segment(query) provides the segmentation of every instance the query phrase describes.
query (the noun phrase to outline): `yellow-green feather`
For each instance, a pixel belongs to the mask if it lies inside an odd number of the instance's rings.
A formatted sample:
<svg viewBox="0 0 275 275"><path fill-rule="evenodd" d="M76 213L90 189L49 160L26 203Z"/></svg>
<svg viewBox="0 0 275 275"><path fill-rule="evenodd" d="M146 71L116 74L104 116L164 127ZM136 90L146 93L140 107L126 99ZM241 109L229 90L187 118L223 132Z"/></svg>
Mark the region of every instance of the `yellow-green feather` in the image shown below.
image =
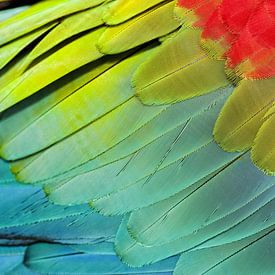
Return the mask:
<svg viewBox="0 0 275 275"><path fill-rule="evenodd" d="M3 111L31 95L63 76L78 68L103 56L103 54L98 51L95 45L96 42L106 28L103 27L84 35L63 47L29 70L24 73L21 77L17 79L8 86L4 88L4 92L0 91L0 111Z"/></svg>
<svg viewBox="0 0 275 275"><path fill-rule="evenodd" d="M258 80L256 81L250 80L242 80L238 86L225 104L217 120L214 130L215 139L222 148L228 151L241 151L250 148L257 133L263 122L264 115L273 104L275 96L275 79Z"/></svg>
<svg viewBox="0 0 275 275"><path fill-rule="evenodd" d="M98 43L98 47L100 51L106 54L113 54L122 52L131 49L144 43L167 34L171 32L180 26L179 22L175 19L173 11L174 7L174 1L170 2L164 4L150 10L126 22L116 26L109 27L99 40Z"/></svg>
<svg viewBox="0 0 275 275"><path fill-rule="evenodd" d="M271 175L275 175L275 104L269 111L267 115L264 120L265 120L263 124L259 130L254 141L254 144L252 148L252 159L255 164L266 173Z"/></svg>
<svg viewBox="0 0 275 275"><path fill-rule="evenodd" d="M144 104L153 105L172 103L204 94L208 93L217 89L228 85L229 83L224 72L224 62L209 59L199 45L200 35L200 31L181 29L179 33L166 40L158 52L142 65L138 69L133 78L133 86L138 97Z"/></svg>
<svg viewBox="0 0 275 275"><path fill-rule="evenodd" d="M37 4L32 6L26 10L0 23L0 46L12 40L46 24L64 16L98 5L105 0L80 0L82 1L74 0L52 0L50 1L42 1Z"/></svg>
<svg viewBox="0 0 275 275"><path fill-rule="evenodd" d="M137 15L140 14L158 4L165 1L166 0L139 0L138 2L135 0L118 0L114 2L114 5L107 9L103 16L103 19L106 24L111 25L115 25L120 24Z"/></svg>

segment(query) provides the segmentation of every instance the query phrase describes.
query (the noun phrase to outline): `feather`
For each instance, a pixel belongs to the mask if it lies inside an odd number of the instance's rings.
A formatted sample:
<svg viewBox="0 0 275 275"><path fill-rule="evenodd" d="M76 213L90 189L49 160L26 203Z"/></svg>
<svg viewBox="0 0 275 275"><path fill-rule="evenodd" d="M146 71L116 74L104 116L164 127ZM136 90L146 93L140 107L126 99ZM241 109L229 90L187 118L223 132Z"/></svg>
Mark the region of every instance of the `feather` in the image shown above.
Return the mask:
<svg viewBox="0 0 275 275"><path fill-rule="evenodd" d="M270 79L266 80L256 81L243 80L230 97L223 108L217 120L214 131L214 135L217 142L225 149L229 151L241 151L250 148L257 133L262 123L262 119L267 111L273 103L275 98L274 79Z"/></svg>
<svg viewBox="0 0 275 275"><path fill-rule="evenodd" d="M90 41L97 41L98 37L102 34L105 28L101 28L93 32L88 33L70 43L41 62L24 73L23 75L16 79L5 88L5 92L0 94L0 111L3 111L36 92L47 85L70 72L78 68L103 56L102 54L98 52L94 43L90 43ZM81 56L78 60L73 57L79 55Z"/></svg>
<svg viewBox="0 0 275 275"><path fill-rule="evenodd" d="M69 243L81 242L88 243L98 242L98 240L113 239L120 221L120 217L107 218L92 212L87 205L72 207L51 205L41 189L37 187L20 185L14 180L8 172L8 168L7 164L1 161L2 172L6 174L0 186L1 190L0 199L0 239L7 239L7 243L11 243L13 239L20 241L24 244L25 240L32 242L39 240Z"/></svg>
<svg viewBox="0 0 275 275"><path fill-rule="evenodd" d="M254 144L252 148L252 160L258 167L264 171L269 174L274 175L275 167L275 140L274 136L275 122L275 106L273 103L273 107L270 108L268 112L265 116L265 120L262 125L258 132L254 141Z"/></svg>
<svg viewBox="0 0 275 275"><path fill-rule="evenodd" d="M122 52L133 48L144 43L165 35L175 30L180 26L179 22L173 17L174 1L167 1L162 5L158 6L148 11L143 14L117 26L108 27L106 31L100 38L98 42L98 47L101 52L107 54L113 54Z"/></svg>
<svg viewBox="0 0 275 275"><path fill-rule="evenodd" d="M6 20L0 24L0 46L8 42L40 27L46 24L64 16L89 8L96 6L103 2L103 0L91 0L93 1L86 0L82 1L74 0L55 0L51 1L40 1L42 2L32 6L26 10Z"/></svg>
<svg viewBox="0 0 275 275"><path fill-rule="evenodd" d="M46 35L28 56L28 63L31 63L30 60L33 60L40 56L51 49L55 47L66 40L71 38L76 35L82 34L85 31L98 27L103 24L101 17L102 13L106 9L106 5L101 5L77 13L63 19L50 33Z"/></svg>
<svg viewBox="0 0 275 275"><path fill-rule="evenodd" d="M127 265L123 264L116 255L113 249L112 240L120 222L120 217L108 218L92 213L89 208L85 205L74 207L63 207L52 205L48 202L39 188L35 187L19 185L14 179L9 172L7 164L1 161L1 177L4 181L1 179L0 232L0 239L2 246L0 249L0 272L7 274L20 274L24 275L37 274L41 272L54 273L60 270L69 272L69 274L79 273L100 274L170 274L174 268L178 259L177 255L151 266L147 266L143 268L131 268ZM5 247L4 245L13 245L13 247ZM33 245L29 245L38 241L40 242ZM41 241L46 241L49 243L41 243ZM17 246L21 244L26 246ZM9 196L12 192L13 196ZM58 242L58 244L51 243Z"/></svg>
<svg viewBox="0 0 275 275"><path fill-rule="evenodd" d="M25 167L23 162L21 168L21 169L17 176L17 178L24 182L33 182L47 179L65 172L82 164L94 158L120 142L129 136L159 114L166 108L160 107L151 108L143 106L136 98L132 98L114 110L79 131L61 142L56 144L34 157L30 164ZM63 153L64 153L68 156L64 161ZM35 168L36 174L32 173ZM107 131L109 135L105 135ZM85 156L82 152L86 152Z"/></svg>
<svg viewBox="0 0 275 275"><path fill-rule="evenodd" d="M178 257L173 257L171 258L156 264L139 268L132 268L122 263L115 254L112 243L103 242L95 245L81 245L67 246L56 244L36 244L29 247L26 252L25 264L29 268L34 271L41 273L53 274L57 273L61 270L69 274L153 274L171 274L175 266Z"/></svg>
<svg viewBox="0 0 275 275"><path fill-rule="evenodd" d="M248 272L251 274L258 274L262 269L264 264L265 271L271 275L275 270L271 260L275 255L272 247L272 243L274 239L274 227L237 242L236 242L211 248L212 249L200 249L185 253L183 253L178 263L174 273L175 275L184 274L205 274L209 273L214 274L219 274L222 272L244 273ZM258 261L258 259L264 257L264 261Z"/></svg>
<svg viewBox="0 0 275 275"><path fill-rule="evenodd" d="M62 204L71 203L81 203L90 199L99 197L120 188L127 183L129 179L141 178L142 174L135 167L135 158L131 163L132 168L128 173L123 173L124 167L128 162L139 150L143 150L144 146L150 147L151 142L157 143L153 141L160 138L171 130L177 128L183 128L179 124L185 123L191 117L202 111L215 103L218 97L222 101L224 97L225 91L218 91L210 96L210 95L173 105L165 110L138 130L118 144L90 161L86 164L70 171L58 177L48 181L42 182L49 197L54 201ZM147 158L136 158L144 168L143 162L145 162ZM151 159L157 153L155 152L149 158ZM173 118L177 115L177 121ZM147 171L142 168L144 174ZM156 157L155 162L160 160ZM173 159L167 162L172 163ZM173 154L177 154L176 149ZM228 88L228 93L231 91ZM181 155L180 150L178 153Z"/></svg>
<svg viewBox="0 0 275 275"><path fill-rule="evenodd" d="M275 189L274 180L274 141L273 49L274 6L269 0L243 1L215 0L141 0L139 4L131 0L102 1L54 0L42 2L0 24L0 49L5 55L0 72L0 152L10 163L0 162L0 247L23 247L19 258L13 263L14 255L4 258L5 263L11 262L4 274L161 274L172 274L179 257L175 273L238 273L251 274L256 270L259 274L272 273ZM45 32L29 40L27 39L44 28ZM260 265L256 261L261 255L264 259ZM16 177L9 175L7 164ZM28 183L23 186L17 181Z"/></svg>
<svg viewBox="0 0 275 275"><path fill-rule="evenodd" d="M19 38L11 43L9 43L0 48L0 68L1 69L5 66L21 51L38 38L43 34L52 28L57 24L55 21L54 23L44 26L32 32L31 32L24 36Z"/></svg>
<svg viewBox="0 0 275 275"><path fill-rule="evenodd" d="M147 61L139 67L133 78L133 86L138 97L144 104L165 104L179 101L211 92L217 89L228 85L228 81L223 70L223 62L209 59L199 45L199 38L200 32L196 30L181 30L178 34L166 40L157 52Z"/></svg>
<svg viewBox="0 0 275 275"><path fill-rule="evenodd" d="M227 53L228 60L227 65L230 69L233 69L235 73L243 78L250 79L263 79L275 77L274 65L275 65L274 51L275 43L274 29L275 25L275 6L272 1L258 0L251 14L245 28L243 28L235 42ZM243 9L246 6L242 5Z"/></svg>
<svg viewBox="0 0 275 275"><path fill-rule="evenodd" d="M38 118L43 116L48 112L56 105L70 95L78 91L82 87L83 87L91 81L121 61L126 56L122 55L111 57L104 57L98 61L92 62L72 72L44 88L38 93L17 104L15 108L11 108L4 112L2 114L0 122L0 136L1 144L5 144L19 133L35 122Z"/></svg>
<svg viewBox="0 0 275 275"><path fill-rule="evenodd" d="M75 92L65 98L41 116L26 128L19 132L4 144L3 142L2 150L3 156L15 159L27 156L42 150L70 135L74 133L85 126L94 122L112 111L127 102L133 95L130 84L132 73L137 67L151 52L150 50L132 57L114 67ZM29 146L25 147L27 151L22 150L22 144L26 142L30 136L35 137L36 140L35 147ZM125 70L127 70L129 77L125 77ZM64 112L69 115L64 117ZM11 157L9 152L14 152ZM77 107L81 104L82 108ZM47 131L49 135L45 134Z"/></svg>
<svg viewBox="0 0 275 275"><path fill-rule="evenodd" d="M267 229L274 224L274 219L272 214L274 202L274 182L271 177L263 176L249 161L247 155L245 161L240 167L236 166L232 171L236 172L237 170L242 171L244 165L251 171L253 171L253 176L257 175L255 183L266 179L270 187L245 205L216 221L205 224L197 230L191 230L190 234L162 244L159 243L152 246L144 246L132 238L127 230L128 219L124 219L121 225L116 238L116 250L122 259L131 265L138 266L154 262L179 253L183 251L189 251L198 248L207 248L237 241ZM187 211L190 211L190 226L198 216L194 216L193 208L188 208ZM194 190L198 189L207 179L197 182L194 186ZM179 199L183 199L187 193L182 192L176 195ZM183 232L187 224L181 227ZM211 180L212 175L207 180ZM241 176L238 181L241 182Z"/></svg>
<svg viewBox="0 0 275 275"><path fill-rule="evenodd" d="M158 244L170 241L193 232L208 224L217 220L241 207L260 194L272 185L272 181L267 176L265 184L260 175L256 178L257 174L257 170L251 169L250 173L255 172L255 179L251 181L250 185L244 186L241 178L236 173L232 173L229 169L224 169L215 176L214 179L203 185L191 195L184 199L180 196L161 202L150 207L135 211L131 215L129 220L128 227L132 235L136 239L140 242L149 245ZM241 159L234 165L233 163L232 168L242 169L242 164L245 165ZM240 190L237 195L235 190Z"/></svg>
<svg viewBox="0 0 275 275"><path fill-rule="evenodd" d="M140 14L149 9L165 1L166 0L150 0L152 1L145 0L140 0L138 6L135 0L118 0L113 3L115 4L111 6L104 12L103 17L104 22L108 25L117 25L122 23L130 19L135 16Z"/></svg>
<svg viewBox="0 0 275 275"><path fill-rule="evenodd" d="M180 191L189 187L200 179L205 177L232 160L237 155L231 154L225 154L212 142L211 131L211 120L213 125L216 116L215 114L219 109L219 102L216 107L212 109L192 118L186 122L164 135L155 142L150 144L138 152L135 157L114 180L109 180L110 186L117 186L116 181L119 183L119 187L106 195L93 200L92 207L106 215L115 214L120 214L144 207L159 201L175 194ZM207 165L202 166L206 158L210 153L212 157L212 162ZM199 168L190 168L196 166Z"/></svg>
<svg viewBox="0 0 275 275"><path fill-rule="evenodd" d="M25 5L20 7L15 8L11 8L2 10L0 10L0 22L4 21L11 17L16 15L17 14L29 8L29 6Z"/></svg>
<svg viewBox="0 0 275 275"><path fill-rule="evenodd" d="M20 264L23 260L25 249L25 247L18 246L18 247L1 246L0 249L0 261L1 263L0 268L0 272L3 274L8 274L8 272L15 268L18 264Z"/></svg>

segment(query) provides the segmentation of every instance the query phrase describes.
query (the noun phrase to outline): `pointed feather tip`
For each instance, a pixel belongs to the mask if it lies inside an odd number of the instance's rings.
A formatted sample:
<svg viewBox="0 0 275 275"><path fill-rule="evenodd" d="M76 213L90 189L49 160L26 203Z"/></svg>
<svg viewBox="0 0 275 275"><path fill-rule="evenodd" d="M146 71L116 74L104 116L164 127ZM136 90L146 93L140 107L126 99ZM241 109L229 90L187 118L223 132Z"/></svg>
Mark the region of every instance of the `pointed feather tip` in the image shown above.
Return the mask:
<svg viewBox="0 0 275 275"><path fill-rule="evenodd" d="M232 153L233 152L242 152L251 149L252 144L250 143L246 146L238 146L238 144L233 144L230 140L228 135L224 133L223 132L222 127L223 129L223 121L224 111L230 99L233 95L235 90L236 90L236 86L233 91L229 96L222 108L216 120L213 131L213 137L215 141L224 151Z"/></svg>
<svg viewBox="0 0 275 275"><path fill-rule="evenodd" d="M139 236L138 238L139 232L136 232L131 225L131 224L128 223L127 226L127 231L130 237L138 244L145 247L151 247L157 244L153 243L149 243L145 242L142 238L141 240ZM164 243L158 243L158 245L159 245Z"/></svg>
<svg viewBox="0 0 275 275"><path fill-rule="evenodd" d="M156 96L152 98L153 97L148 96L148 93L144 93L142 89L137 90L135 82L133 82L134 95L143 105L148 106L167 106L179 103L180 102L188 100L191 100L197 97L203 96L209 93L211 93L219 89L223 89L227 87L228 87L228 83L224 84L224 85L217 88L212 88L214 89L210 91L205 93L201 93L193 95L187 95L177 96L172 98L172 97L168 99L157 98Z"/></svg>
<svg viewBox="0 0 275 275"><path fill-rule="evenodd" d="M125 52L125 50L121 51L117 49L114 47L110 46L110 44L112 41L109 36L108 33L112 28L116 28L116 26L107 26L103 32L100 36L95 44L96 47L99 52L104 55L110 55L117 54Z"/></svg>
<svg viewBox="0 0 275 275"><path fill-rule="evenodd" d="M155 101L149 100L148 97L144 96L144 92L143 94L141 90L136 90L133 86L134 90L134 94L137 99L144 105L147 106L152 106L167 105L165 104L159 104Z"/></svg>
<svg viewBox="0 0 275 275"><path fill-rule="evenodd" d="M254 143L251 150L251 160L255 166L265 174L265 175L270 176L275 176L275 162L273 163L270 165L266 164L264 159L259 158L259 156L257 152L257 147L256 149L255 143L257 143L257 136L256 139L255 138ZM267 157L272 157L272 155L275 155L275 152L271 150L269 156L264 156ZM273 164L273 167L272 165Z"/></svg>
<svg viewBox="0 0 275 275"><path fill-rule="evenodd" d="M67 200L64 201L63 198L55 197L52 188L46 185L42 185L43 193L44 191L45 195L51 204L61 206L76 206L83 205L87 204L87 201L83 201L71 202Z"/></svg>
<svg viewBox="0 0 275 275"><path fill-rule="evenodd" d="M265 174L268 176L275 176L275 167L267 167L263 162L263 160L259 159L257 154L255 151L253 144L244 148L243 146L242 148L236 147L232 147L232 143L231 145L230 142L225 143L224 139L227 138L220 135L219 131L218 118L214 127L213 134L213 135L215 142L225 151L230 153L235 152L243 152L249 150L250 150L251 154L251 160L254 165ZM255 143L255 139L254 142L252 143Z"/></svg>
<svg viewBox="0 0 275 275"><path fill-rule="evenodd" d="M269 176L275 176L275 171L274 167L268 167L263 164L261 160L257 159L256 157L251 154L251 159L254 165L266 175Z"/></svg>
<svg viewBox="0 0 275 275"><path fill-rule="evenodd" d="M17 158L15 153L13 152L15 151L14 148L9 148L11 147L9 143L10 143L10 140L5 140L5 137L4 139L1 143L0 148L0 158L4 159L4 160L9 162L14 161L16 161ZM0 110L1 108L1 102L0 104ZM0 112L1 114L1 110Z"/></svg>
<svg viewBox="0 0 275 275"><path fill-rule="evenodd" d="M17 183L19 184L26 185L30 185L30 183L21 180L19 176L18 178L16 171L14 171L14 169L12 165L13 164L8 162L9 170L12 175L12 179L8 181L12 182L12 181ZM7 162L6 160L3 161Z"/></svg>
<svg viewBox="0 0 275 275"><path fill-rule="evenodd" d="M220 129L222 126L221 120L220 118L222 114L222 110L217 119L213 130L213 134L214 140L219 147L225 151L231 153L235 153L233 152L240 153L249 150L253 147L253 140L247 139L246 143L241 143L243 144L238 143L238 141L230 139L230 135L226 134L228 133L222 133L224 132Z"/></svg>
<svg viewBox="0 0 275 275"><path fill-rule="evenodd" d="M15 172L13 172L12 168L11 170L14 176L16 181L21 184L26 185L40 186L43 187L43 182L41 182L37 181L33 182L28 179L27 179L23 176L20 175L22 174ZM47 194L49 193L45 194L46 196L50 196Z"/></svg>
<svg viewBox="0 0 275 275"><path fill-rule="evenodd" d="M122 262L131 267L142 267L142 264L137 262L137 258L135 257L131 257L129 253L126 253L132 248L135 246L135 243L125 248L123 248L123 243L122 243L119 241L120 237L123 233L126 234L122 231L125 231L123 227L124 227L126 219L126 215L122 220L122 221L117 232L115 240L113 246L114 246L114 250L116 254ZM127 230L126 232L127 235Z"/></svg>
<svg viewBox="0 0 275 275"><path fill-rule="evenodd" d="M131 242L125 247L123 247L123 243L119 243L118 236L115 240L114 245L114 250L116 254L122 262L131 267L140 268L157 263L158 262L165 260L168 258L173 257L180 254L168 255L167 257L163 256L157 257L146 257L146 259L140 260L139 257L136 257L137 252L139 254L143 252L144 250L145 256L149 252L145 250L152 248L153 247L144 246L136 242L132 243ZM135 247L138 245L139 246L135 252ZM122 233L118 231L117 236ZM161 247L158 249L162 249ZM133 251L130 250L134 249ZM123 226L123 224L120 225Z"/></svg>
<svg viewBox="0 0 275 275"><path fill-rule="evenodd" d="M124 255L122 251L123 250L120 250L119 246L116 242L116 239L113 245L114 249L114 250L117 256L122 263L131 268L135 268L142 267L142 265L136 265L135 263L131 263L131 261L128 261L127 256L127 254Z"/></svg>
<svg viewBox="0 0 275 275"><path fill-rule="evenodd" d="M100 37L98 41L95 45L97 49L100 53L104 55L109 55L114 54L117 52L112 52L112 50L108 49L108 41L106 45L106 41L103 40L105 39L101 39L102 37ZM103 35L102 36L105 34L103 32ZM101 41L102 40L104 41Z"/></svg>
<svg viewBox="0 0 275 275"><path fill-rule="evenodd" d="M95 200L93 200L88 202L89 207L95 212L99 214L107 217L112 217L121 215L119 213L115 213L107 210L106 209L97 207L94 203L97 201Z"/></svg>
<svg viewBox="0 0 275 275"><path fill-rule="evenodd" d="M230 83L230 81L225 73L225 66L223 61L214 60L210 57L206 59L209 60L210 65L213 65L215 70L218 76L209 83L209 87L205 88L206 87L198 87L195 91L191 88L184 90L184 93L180 93L176 95L166 95L163 90L157 94L150 95L150 87L149 88L149 92L145 90L149 87L143 84L143 87L139 87L139 83L142 78L143 68L146 68L148 61L150 65L150 59L149 59L140 65L132 77L131 84L134 91L135 96L145 105L154 106L152 105L163 106L176 103L182 101L190 99L213 92L213 91L227 87ZM204 71L204 75L206 78L208 71L206 74ZM161 45L160 47L160 48L164 45Z"/></svg>
<svg viewBox="0 0 275 275"><path fill-rule="evenodd" d="M17 182L27 185L35 185L38 183L36 182L31 182L23 176L22 177L21 173L16 170L16 168L13 168L11 165L11 171L14 175L15 178Z"/></svg>
<svg viewBox="0 0 275 275"><path fill-rule="evenodd" d="M8 109L8 108L12 106L7 107L6 105L5 107L5 102L6 96L2 101L1 99L0 106L0 113L2 113Z"/></svg>
<svg viewBox="0 0 275 275"><path fill-rule="evenodd" d="M244 146L239 147L237 143L237 145L232 144L230 141L226 140L228 137L220 133L219 124L217 118L213 131L213 137L216 144L223 150L229 153L240 153L251 149L251 144Z"/></svg>
<svg viewBox="0 0 275 275"><path fill-rule="evenodd" d="M129 214L134 211L139 210L145 207L150 206L148 205L141 205L129 208L124 210L120 208L119 209L117 208L114 209L109 207L105 207L104 205L99 207L100 206L96 205L98 200L106 199L110 200L110 197L112 200L112 195L115 194L111 192L111 193L105 195L97 199L90 201L89 203L92 209L102 215L107 216L120 216L124 215Z"/></svg>
<svg viewBox="0 0 275 275"><path fill-rule="evenodd" d="M135 268L141 268L145 266L153 264L159 261L164 260L162 259L157 259L156 261L152 261L152 260L146 262L142 262L138 261L137 257L126 252L121 249L118 241L115 238L114 246L114 250L117 256L121 261L123 263L130 267ZM132 246L127 248L126 250L129 250L137 244L132 245Z"/></svg>
<svg viewBox="0 0 275 275"><path fill-rule="evenodd" d="M177 103L186 99L190 99L189 98L185 98L179 99L181 98L176 98L169 100L164 101L164 100L156 98L157 97L152 98L148 97L148 94L143 92L143 90L141 89L137 89L137 85L136 83L137 81L133 78L132 77L131 85L134 92L134 96L145 106L166 106Z"/></svg>
<svg viewBox="0 0 275 275"><path fill-rule="evenodd" d="M42 185L43 181L33 180L29 180L31 179L27 176L29 175L24 175L24 168L27 168L25 167L20 167L20 168L12 162L10 164L10 169L11 171L14 175L15 179L19 182L24 184L37 185ZM15 164L16 162L18 160L15 160Z"/></svg>
<svg viewBox="0 0 275 275"><path fill-rule="evenodd" d="M135 96L143 105L147 106L151 106L168 105L160 102L159 103L154 100L149 100L147 96L145 96L142 90L143 89L138 89L138 86L139 78L141 78L143 73L143 69L144 67L146 68L147 63L150 63L150 61L153 57L157 55L160 50L172 39L173 39L174 35L172 34L167 34L168 38L163 41L160 45L156 46L155 51L153 51L152 55L146 59L143 63L141 63L133 74L131 81L131 86L133 90Z"/></svg>
<svg viewBox="0 0 275 275"><path fill-rule="evenodd" d="M133 90L134 94L134 95L143 105L148 106L164 106L169 104L167 103L158 102L157 99L151 100L145 95L147 94L143 92L143 90L137 88L138 76L138 71L136 71L133 76L131 82L131 86ZM138 68L139 71L141 67L142 67L144 63Z"/></svg>

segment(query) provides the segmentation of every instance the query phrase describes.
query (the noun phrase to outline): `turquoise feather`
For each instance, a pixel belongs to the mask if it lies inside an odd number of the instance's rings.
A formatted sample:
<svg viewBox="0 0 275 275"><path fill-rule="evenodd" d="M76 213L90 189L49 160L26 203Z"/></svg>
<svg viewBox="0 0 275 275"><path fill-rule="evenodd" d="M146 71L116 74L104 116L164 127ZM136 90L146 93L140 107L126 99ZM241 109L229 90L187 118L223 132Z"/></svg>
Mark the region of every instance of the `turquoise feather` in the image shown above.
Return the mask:
<svg viewBox="0 0 275 275"><path fill-rule="evenodd" d="M0 21L12 15L16 16L0 23L1 42L0 53L0 156L6 160L0 160L0 273L9 275L68 274L159 274L163 275L230 274L274 274L274 232L275 178L265 174L252 164L249 151L230 153L221 149L214 139L213 130L218 115L234 89L235 83L231 83L224 72L224 62L210 59L199 45L200 31L178 29L181 24L174 15L174 0L141 1L137 8L135 1L122 0L106 1L53 0L44 1L18 15L16 10L0 11ZM116 7L122 8L119 13Z"/></svg>

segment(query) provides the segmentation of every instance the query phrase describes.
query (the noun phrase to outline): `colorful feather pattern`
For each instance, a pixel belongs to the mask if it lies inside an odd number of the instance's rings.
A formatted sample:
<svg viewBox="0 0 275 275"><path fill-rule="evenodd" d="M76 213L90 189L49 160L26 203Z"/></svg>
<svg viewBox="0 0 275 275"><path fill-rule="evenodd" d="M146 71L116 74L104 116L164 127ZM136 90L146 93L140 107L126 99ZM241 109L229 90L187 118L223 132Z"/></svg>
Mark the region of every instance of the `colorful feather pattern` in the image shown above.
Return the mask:
<svg viewBox="0 0 275 275"><path fill-rule="evenodd" d="M270 0L231 1L227 0L139 0L86 1L74 0L51 0L15 10L0 11L0 155L6 160L0 162L0 273L13 275L52 274L191 274L275 274L274 257L275 142L274 37L274 3Z"/></svg>
<svg viewBox="0 0 275 275"><path fill-rule="evenodd" d="M267 104L264 108L253 114L258 117L259 121L258 126L252 126L252 116L245 122L242 128L243 136L248 147L255 145L260 150L265 150L259 148L260 144L256 145L257 140L254 141L257 131L263 123L259 115L264 115L273 104L275 100L274 84L270 89L265 90L258 82L267 83L264 79L268 79L272 82L275 76L274 66L275 64L275 31L275 6L273 1L265 0L237 1L230 1L226 0L218 1L198 1L178 0L177 6L183 19L192 11L193 17L189 23L194 26L198 25L203 30L201 36L201 46L208 54L210 58L225 60L225 71L234 82L239 81L238 87L230 99L231 105L229 102L223 109L216 125L214 133L216 141L226 150L242 150L244 141L229 141L228 136L231 132L229 119L231 121L233 112L243 116L246 108L250 109L253 106L248 102L253 102L253 105L257 104L257 90L261 93L261 97L265 100ZM261 169L267 173L274 174L274 147L270 147L269 157L269 163L259 159L254 163ZM248 100L247 104L242 104L239 100L242 96L243 86L246 86L246 81L251 81L250 89L245 96ZM270 127L268 131L274 140L274 126L269 123L267 127Z"/></svg>

